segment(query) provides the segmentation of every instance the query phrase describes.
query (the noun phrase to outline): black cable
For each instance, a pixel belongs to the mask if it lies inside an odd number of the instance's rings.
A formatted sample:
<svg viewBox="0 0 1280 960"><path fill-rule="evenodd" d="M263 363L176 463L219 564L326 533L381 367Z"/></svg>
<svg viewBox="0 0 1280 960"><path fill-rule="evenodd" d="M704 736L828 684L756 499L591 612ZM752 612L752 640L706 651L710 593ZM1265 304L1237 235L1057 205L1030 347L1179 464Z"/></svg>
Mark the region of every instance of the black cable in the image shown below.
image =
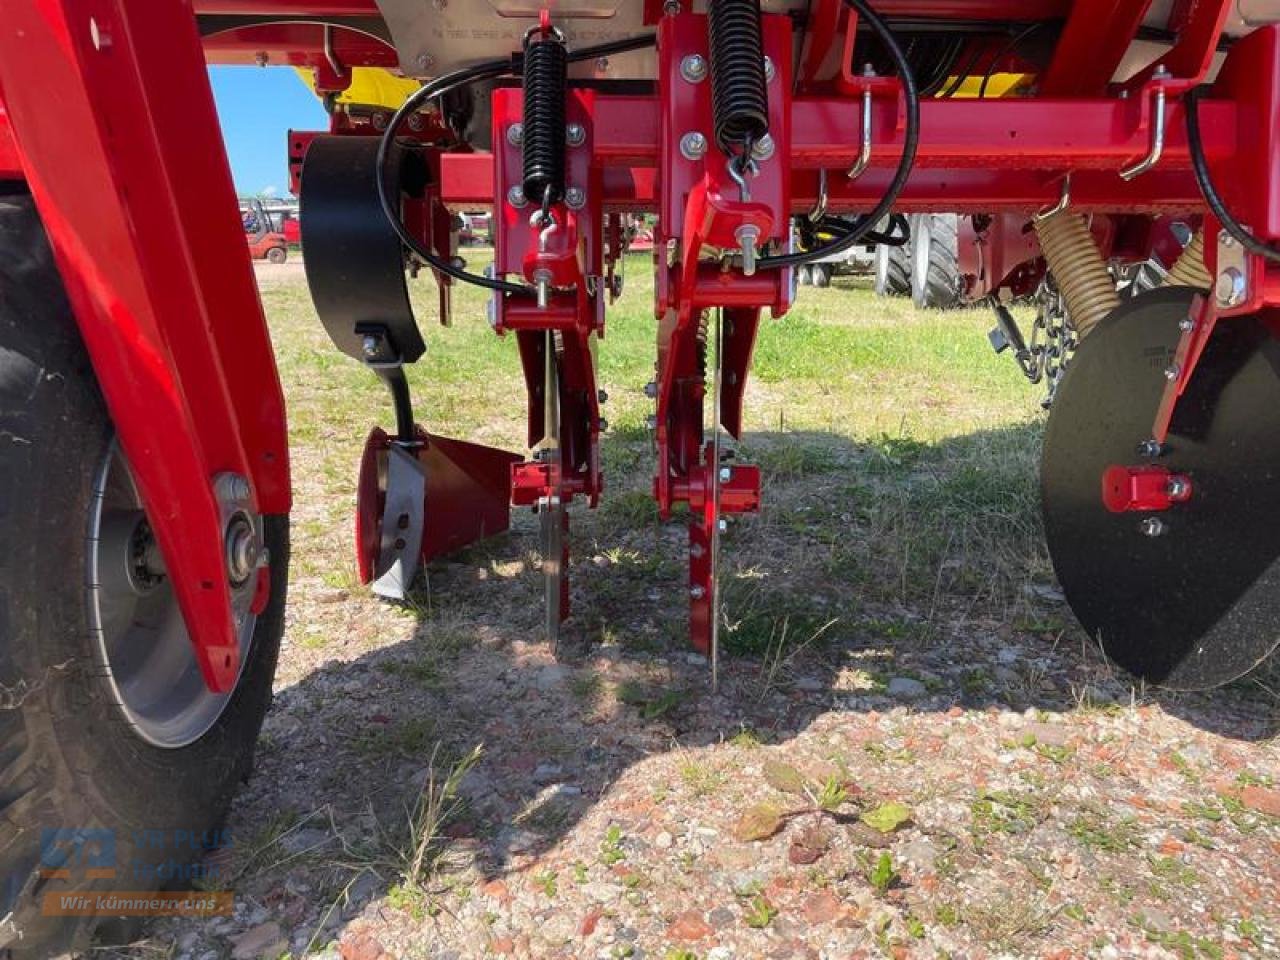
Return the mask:
<svg viewBox="0 0 1280 960"><path fill-rule="evenodd" d="M919 116L920 108L918 91L911 67L896 39L885 23L871 8L865 0L843 0L846 6L852 7L878 34L897 66L906 104L906 127L901 158L888 188L872 211L858 217L845 237L809 251L765 257L757 260L757 269L767 269L801 265L839 253L851 248L891 210L905 186L913 167L919 139Z"/></svg>
<svg viewBox="0 0 1280 960"><path fill-rule="evenodd" d="M1280 262L1280 250L1259 240L1247 231L1231 214L1213 184L1204 154L1198 110L1198 101L1206 93L1206 88L1199 87L1186 94L1186 119L1188 148L1196 180L1207 204L1228 234L1235 238L1244 248L1273 262Z"/></svg>
<svg viewBox="0 0 1280 960"><path fill-rule="evenodd" d="M958 71L952 83L943 91L937 95L939 99L951 98L963 84L969 73L976 65L984 50L979 44Z"/></svg>
<svg viewBox="0 0 1280 960"><path fill-rule="evenodd" d="M985 98L988 85L1000 60L1017 49L1023 40L1041 26L1043 22L1036 22L1025 28L1016 35L993 57L984 74L980 86L978 94L979 99Z"/></svg>
<svg viewBox="0 0 1280 960"><path fill-rule="evenodd" d="M925 98L934 96L945 82L964 47L964 38L959 38L950 42L948 51L944 55L933 75L928 82L922 85L920 91L920 97Z"/></svg>
<svg viewBox="0 0 1280 960"><path fill-rule="evenodd" d="M490 61L459 70L428 82L409 96L390 121L382 135L376 157L378 198L384 213L402 243L429 266L460 281L496 291L521 295L533 295L532 287L470 273L437 256L407 230L393 201L387 180L387 169L390 150L400 129L410 115L415 113L430 99L479 80L520 73L523 68L523 51L507 59ZM571 51L568 59L572 62L612 55L652 46L656 41L655 35L649 34Z"/></svg>

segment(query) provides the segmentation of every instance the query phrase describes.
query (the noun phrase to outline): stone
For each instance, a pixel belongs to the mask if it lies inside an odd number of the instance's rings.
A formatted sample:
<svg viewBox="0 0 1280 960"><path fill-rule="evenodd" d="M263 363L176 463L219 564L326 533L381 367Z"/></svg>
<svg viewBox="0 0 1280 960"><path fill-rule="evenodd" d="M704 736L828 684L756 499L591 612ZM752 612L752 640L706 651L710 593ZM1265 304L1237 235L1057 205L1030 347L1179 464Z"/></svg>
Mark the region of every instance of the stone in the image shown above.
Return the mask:
<svg viewBox="0 0 1280 960"><path fill-rule="evenodd" d="M257 960L262 957L268 957L272 960L288 947L287 941L279 924L272 920L255 926L232 939L232 957L236 960Z"/></svg>
<svg viewBox="0 0 1280 960"><path fill-rule="evenodd" d="M698 911L687 911L680 914L672 921L667 930L667 937L672 940L683 941L695 941L707 938L715 932Z"/></svg>
<svg viewBox="0 0 1280 960"><path fill-rule="evenodd" d="M802 911L805 922L811 925L833 922L839 918L842 912L842 904L833 894L827 891L823 891L807 899Z"/></svg>
<svg viewBox="0 0 1280 960"><path fill-rule="evenodd" d="M1241 791L1240 800L1245 807L1271 817L1280 818L1280 790L1266 788L1256 785L1248 785Z"/></svg>
<svg viewBox="0 0 1280 960"><path fill-rule="evenodd" d="M367 933L360 933L347 939L342 940L339 945L339 951L343 960L379 960L383 953L383 947L377 939Z"/></svg>
<svg viewBox="0 0 1280 960"><path fill-rule="evenodd" d="M925 684L918 680L908 677L895 677L889 681L886 691L890 697L907 700L914 700L923 697L928 692Z"/></svg>

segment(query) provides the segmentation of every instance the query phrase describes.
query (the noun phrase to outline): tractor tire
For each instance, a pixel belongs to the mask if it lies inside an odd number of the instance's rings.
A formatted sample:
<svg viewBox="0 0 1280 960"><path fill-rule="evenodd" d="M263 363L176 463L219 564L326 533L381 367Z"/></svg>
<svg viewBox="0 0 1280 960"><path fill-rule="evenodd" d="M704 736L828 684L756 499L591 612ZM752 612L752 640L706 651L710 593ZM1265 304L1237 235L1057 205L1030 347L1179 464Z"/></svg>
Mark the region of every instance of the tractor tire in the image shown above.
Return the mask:
<svg viewBox="0 0 1280 960"><path fill-rule="evenodd" d="M812 269L810 265L802 264L796 268L796 277L798 286L808 286L812 285Z"/></svg>
<svg viewBox="0 0 1280 960"><path fill-rule="evenodd" d="M911 293L910 258L910 241L901 246L879 245L875 248L874 273L874 291L877 296L905 296Z"/></svg>
<svg viewBox="0 0 1280 960"><path fill-rule="evenodd" d="M273 264L284 264L288 258L288 253L287 248L278 246L269 248L266 254L266 259Z"/></svg>
<svg viewBox="0 0 1280 960"><path fill-rule="evenodd" d="M186 745L164 748L145 738L124 705L134 694L117 691L105 637L148 635L135 625L166 616L154 633L186 636L163 577L154 581L153 608L127 607L127 627L119 628L119 607L104 607L109 575L90 579L90 558L109 558L97 537L107 538L103 465L118 462L113 429L34 204L26 193L0 188L0 544L0 785L0 958L45 957L85 947L93 936L126 937L138 921L106 916L49 916L43 905L60 895L152 890L167 886L197 889L204 846L219 845L216 834L237 788L250 772L256 740L270 700L283 623L289 544L287 516L263 518L272 578L269 604L247 630L252 633L238 685L230 695L202 694L212 706ZM118 479L131 489L126 465ZM160 686L167 694L192 688Z"/></svg>
<svg viewBox="0 0 1280 960"><path fill-rule="evenodd" d="M817 263L810 266L810 280L813 286L819 288L825 288L829 286L834 269L833 264L821 263Z"/></svg>
<svg viewBox="0 0 1280 960"><path fill-rule="evenodd" d="M913 302L918 309L950 309L960 305L962 283L959 271L959 217L953 214L922 214L913 218L912 228L911 275L911 291Z"/></svg>

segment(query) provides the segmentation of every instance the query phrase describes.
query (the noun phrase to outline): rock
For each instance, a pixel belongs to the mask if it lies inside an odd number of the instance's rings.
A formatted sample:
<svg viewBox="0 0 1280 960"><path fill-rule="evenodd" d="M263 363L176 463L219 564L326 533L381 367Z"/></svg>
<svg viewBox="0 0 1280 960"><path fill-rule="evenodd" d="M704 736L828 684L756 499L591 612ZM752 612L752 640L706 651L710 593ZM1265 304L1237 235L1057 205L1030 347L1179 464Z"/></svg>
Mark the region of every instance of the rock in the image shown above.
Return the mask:
<svg viewBox="0 0 1280 960"><path fill-rule="evenodd" d="M797 679L794 684L794 688L798 691L808 693L816 693L821 692L826 689L826 685L820 678L808 676L804 676Z"/></svg>
<svg viewBox="0 0 1280 960"><path fill-rule="evenodd" d="M833 922L839 918L842 912L842 904L834 895L827 891L823 891L807 899L802 910L805 923L812 925Z"/></svg>
<svg viewBox="0 0 1280 960"><path fill-rule="evenodd" d="M568 667L556 664L552 664L541 668L534 678L534 685L537 690L544 692L549 691L565 683L572 673Z"/></svg>
<svg viewBox="0 0 1280 960"><path fill-rule="evenodd" d="M279 924L272 920L253 927L232 939L232 957L236 960L257 960L262 957L267 957L273 960L282 952L288 948L288 943Z"/></svg>
<svg viewBox="0 0 1280 960"><path fill-rule="evenodd" d="M673 843L673 837L668 831L661 831L654 839L654 845L661 849L666 849L671 847Z"/></svg>
<svg viewBox="0 0 1280 960"><path fill-rule="evenodd" d="M1007 666L1016 663L1021 657L1021 652L1018 648L1006 646L1001 648L997 653L997 660L999 663Z"/></svg>
<svg viewBox="0 0 1280 960"><path fill-rule="evenodd" d="M539 782L547 782L555 780L562 776L563 772L563 768L558 764L547 762L542 762L537 765L533 772L534 779Z"/></svg>
<svg viewBox="0 0 1280 960"><path fill-rule="evenodd" d="M328 831L314 828L302 828L287 833L281 836L278 843L281 848L291 854L302 854L313 851L323 847L334 838Z"/></svg>
<svg viewBox="0 0 1280 960"><path fill-rule="evenodd" d="M1017 736L1019 742L1032 745L1039 744L1055 748L1063 748L1067 746L1070 730L1063 725L1038 722L1025 725Z"/></svg>
<svg viewBox="0 0 1280 960"><path fill-rule="evenodd" d="M886 691L890 697L907 700L916 700L926 695L927 689L924 683L913 678L905 677L895 677L889 681Z"/></svg>
<svg viewBox="0 0 1280 960"><path fill-rule="evenodd" d="M917 839L904 844L899 851L899 857L926 871L931 871L934 867L938 854L937 848L927 840Z"/></svg>
<svg viewBox="0 0 1280 960"><path fill-rule="evenodd" d="M501 903L506 903L513 899L509 889L503 880L499 879L494 879L487 882L480 887L480 893Z"/></svg>
<svg viewBox="0 0 1280 960"><path fill-rule="evenodd" d="M672 921L667 930L667 937L672 940L683 941L694 941L704 939L710 936L715 932L698 911L687 911L680 914Z"/></svg>
<svg viewBox="0 0 1280 960"><path fill-rule="evenodd" d="M726 907L721 906L714 909L709 913L707 918L711 925L718 930L725 929L734 923L736 918L733 912Z"/></svg>
<svg viewBox="0 0 1280 960"><path fill-rule="evenodd" d="M369 933L362 932L339 942L339 951L343 960L378 960L384 954L384 949L381 943Z"/></svg>
<svg viewBox="0 0 1280 960"><path fill-rule="evenodd" d="M1243 805L1253 810L1275 818L1280 818L1280 790L1266 788L1255 785L1245 786L1240 795L1240 800Z"/></svg>

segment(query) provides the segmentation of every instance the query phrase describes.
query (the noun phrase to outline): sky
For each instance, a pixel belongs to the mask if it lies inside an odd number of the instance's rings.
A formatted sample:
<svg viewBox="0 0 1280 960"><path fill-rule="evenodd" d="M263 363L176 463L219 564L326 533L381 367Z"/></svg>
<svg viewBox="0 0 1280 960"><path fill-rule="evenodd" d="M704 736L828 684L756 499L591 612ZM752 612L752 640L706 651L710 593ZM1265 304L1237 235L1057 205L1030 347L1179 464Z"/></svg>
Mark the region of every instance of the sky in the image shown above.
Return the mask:
<svg viewBox="0 0 1280 960"><path fill-rule="evenodd" d="M237 192L241 195L256 195L265 192L279 196L288 194L287 135L288 129L327 130L328 119L318 100L292 69L283 67L213 66L208 69Z"/></svg>

